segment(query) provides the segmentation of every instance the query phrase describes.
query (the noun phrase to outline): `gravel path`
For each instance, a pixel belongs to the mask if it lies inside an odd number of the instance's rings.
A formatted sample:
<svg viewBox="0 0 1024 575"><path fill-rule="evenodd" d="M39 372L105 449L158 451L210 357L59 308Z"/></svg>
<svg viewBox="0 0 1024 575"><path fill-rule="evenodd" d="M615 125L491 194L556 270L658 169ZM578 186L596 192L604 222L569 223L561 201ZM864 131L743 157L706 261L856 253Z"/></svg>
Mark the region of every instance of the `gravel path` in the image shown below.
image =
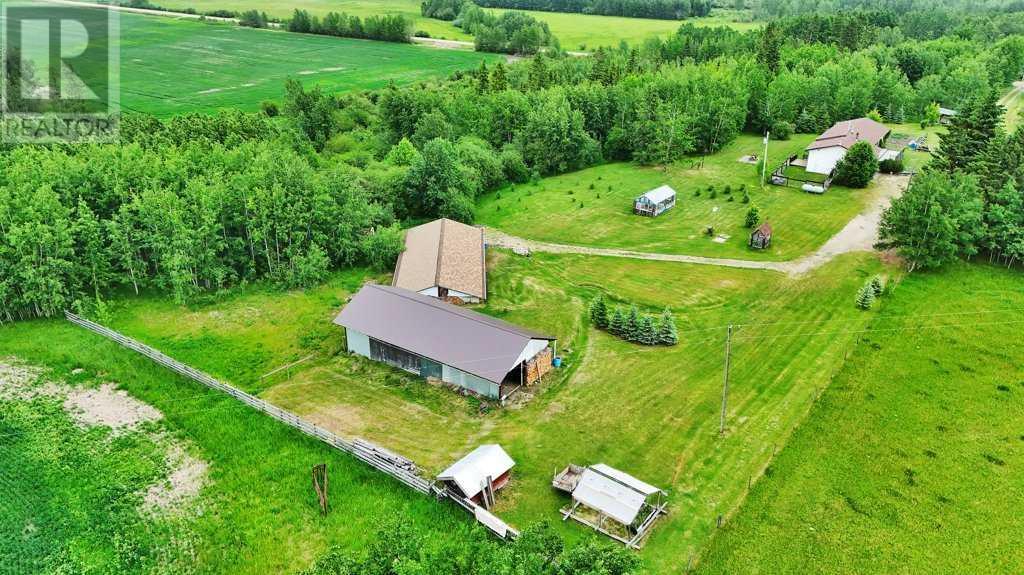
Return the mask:
<svg viewBox="0 0 1024 575"><path fill-rule="evenodd" d="M824 265L839 255L850 252L871 251L876 240L882 214L894 198L900 195L909 181L909 177L900 175L878 175L873 186L874 195L865 211L855 217L839 232L813 253L795 260L775 262L643 252L619 249L569 245L536 241L518 237L490 228L485 228L485 239L488 245L507 248L517 252L532 251L552 253L566 253L676 262L773 271L795 276L804 274Z"/></svg>

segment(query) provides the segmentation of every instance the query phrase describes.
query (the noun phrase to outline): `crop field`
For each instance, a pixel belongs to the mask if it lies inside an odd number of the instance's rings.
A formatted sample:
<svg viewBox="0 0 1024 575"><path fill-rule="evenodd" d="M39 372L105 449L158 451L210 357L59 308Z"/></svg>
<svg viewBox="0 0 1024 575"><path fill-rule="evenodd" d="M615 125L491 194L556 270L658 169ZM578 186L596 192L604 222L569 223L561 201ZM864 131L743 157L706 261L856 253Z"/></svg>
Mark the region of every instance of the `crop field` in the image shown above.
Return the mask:
<svg viewBox="0 0 1024 575"><path fill-rule="evenodd" d="M295 9L305 9L312 14L323 15L330 11L344 12L362 17L383 14L401 14L414 21L414 28L428 33L433 37L460 40L472 40L472 37L450 23L421 16L419 0L299 0L285 4L263 0L162 0L159 5L175 9L193 8L200 11L223 9L238 11L257 9L266 11L268 15L282 19L290 17ZM547 22L552 32L567 50L591 49L601 46L618 46L622 39L631 44L639 44L650 37L667 35L676 31L683 21L647 19L534 11L525 11L538 19ZM690 19L686 21L701 26L730 26L742 30L753 29L757 24L742 21L741 14L734 11L716 10L711 17Z"/></svg>
<svg viewBox="0 0 1024 575"><path fill-rule="evenodd" d="M53 320L0 326L0 533L20 535L0 537L0 564L4 573L85 572L124 573L191 573L200 564L204 573L244 574L291 573L308 566L311 560L332 545L355 550L364 547L380 524L396 518L440 537L470 531L463 514L425 498L411 496L394 481L220 394L177 376L146 359L64 321ZM15 361L47 368L46 381L64 381L72 390L90 390L112 383L158 411L159 420L146 422L138 431L116 433L105 427L75 423L60 400L41 395L30 401L10 401L11 382L5 367ZM169 481L172 490L179 481L165 459L172 442L181 446L205 468L200 490L190 505L179 505L155 514L146 509L147 493ZM321 518L310 482L310 466L327 462L335 511Z"/></svg>
<svg viewBox="0 0 1024 575"><path fill-rule="evenodd" d="M723 150L706 158L702 167L693 165L697 160L691 158L663 169L624 163L608 164L542 180L537 185L523 184L491 193L482 199L477 210L478 222L525 238L560 243L664 253L774 260L792 259L812 251L837 232L867 204L877 190L877 183L865 190L851 190L836 185L823 195L808 194L796 188L772 186L760 187L756 166L739 162L742 156L762 153L762 138L743 134ZM632 215L633 198L664 183L672 186L678 193L676 206L655 219ZM749 205L758 205L763 219L770 222L775 230L772 247L761 252L747 248L749 230L743 224ZM814 136L800 134L788 141L770 143L769 164L776 167L783 159L804 149ZM749 192L751 204L743 203L742 185ZM712 226L716 235L709 237L704 231Z"/></svg>
<svg viewBox="0 0 1024 575"><path fill-rule="evenodd" d="M123 13L120 17L121 35L121 105L123 109L165 116L188 112L233 108L250 111L258 109L261 100L281 100L285 78L293 77L333 92L381 88L393 82L399 85L448 76L455 71L477 67L481 60L496 61L502 56L458 50L445 50L422 46L251 29L227 24Z"/></svg>
<svg viewBox="0 0 1024 575"><path fill-rule="evenodd" d="M853 333L872 316L853 307L853 295L868 276L889 270L871 254L846 255L800 280L769 272L607 258L537 254L528 259L492 250L489 279L491 297L483 311L526 326L556 334L568 365L512 406L501 408L427 385L420 379L343 353L343 333L329 321L366 276L357 272L345 273L318 289L281 295L254 289L220 302L184 309L162 300L129 301L115 311L114 327L342 434L365 437L413 458L434 473L482 442L500 442L518 462L512 485L499 496L498 514L520 527L548 518L572 541L594 536L579 525L559 522L557 511L566 501L549 487L552 473L569 463L608 462L672 492L671 514L655 529L643 553L651 573L677 572L689 554L696 554L714 530L716 515L729 513L743 500L749 480L755 482L774 451L803 417L855 341ZM591 329L584 310L600 284L615 302L634 302L651 314L670 306L679 322L682 343L672 348L642 348ZM732 382L726 435L718 437L725 324L742 323L734 335ZM315 358L265 379L262 374L313 353Z"/></svg>
<svg viewBox="0 0 1024 575"><path fill-rule="evenodd" d="M981 264L958 264L943 272L908 276L882 305L868 332L859 336L855 353L771 467L773 472L760 481L737 516L728 521L707 554L699 573L986 573L1016 573L1024 562L1024 552L1018 542L1024 527L1019 511L1024 504L1020 473L1024 465L1024 382L1018 356L1024 299L1019 272Z"/></svg>

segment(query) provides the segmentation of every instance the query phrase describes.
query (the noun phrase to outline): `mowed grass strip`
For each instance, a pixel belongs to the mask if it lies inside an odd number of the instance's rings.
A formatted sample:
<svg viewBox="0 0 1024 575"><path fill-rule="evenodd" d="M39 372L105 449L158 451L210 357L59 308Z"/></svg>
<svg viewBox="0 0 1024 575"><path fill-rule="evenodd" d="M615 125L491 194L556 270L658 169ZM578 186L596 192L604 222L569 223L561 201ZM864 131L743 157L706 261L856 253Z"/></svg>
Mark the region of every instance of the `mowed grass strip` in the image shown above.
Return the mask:
<svg viewBox="0 0 1024 575"><path fill-rule="evenodd" d="M334 93L385 87L392 81L399 85L448 76L455 71L474 68L483 60L494 62L503 56L456 50L443 50L423 46L252 29L236 26L121 13L121 104L124 109L166 116L187 112L234 108L251 111L257 109L262 100L282 100L284 80L292 77Z"/></svg>
<svg viewBox="0 0 1024 575"><path fill-rule="evenodd" d="M773 186L760 187L756 166L740 162L740 157L763 154L762 138L744 133L718 153L705 157L701 168L692 157L667 167L644 167L629 163L613 163L544 179L536 184L519 184L483 196L476 213L478 222L525 238L550 242L662 253L765 260L789 260L811 252L844 227L869 201L876 189L852 190L835 185L822 195L809 194L797 188ZM673 187L678 194L676 206L654 219L632 214L633 198L665 183ZM744 227L745 215L751 205L758 205L764 221L772 223L774 234L771 249L761 251L748 248L749 229ZM799 154L815 137L801 133L790 140L769 143L769 165L777 167L790 155ZM742 186L746 186L751 202L743 203ZM705 235L707 227L714 227L714 236ZM708 189L709 185L715 187L714 198ZM727 185L732 193L724 193Z"/></svg>
<svg viewBox="0 0 1024 575"><path fill-rule="evenodd" d="M642 554L651 573L672 573L705 543L719 514L727 514L742 502L749 479L757 477L776 445L782 445L837 368L870 314L857 311L852 302L858 286L885 267L871 254L846 255L801 280L769 272L611 258L539 254L527 259L492 249L489 278L490 297L482 312L556 335L567 364L514 406L500 408L432 386L399 371L342 353L343 331L329 324L332 317L362 282L355 271L314 290L275 295L257 291L243 292L224 301L184 309L163 301L127 302L116 311L118 328L198 367L232 380L236 369L241 386L344 435L365 437L413 458L431 473L438 471L480 443L500 442L518 462L512 483L499 498L498 513L520 528L544 519L555 520L566 499L549 487L552 473L570 463L607 462L672 492L672 513L659 523ZM672 348L636 346L590 328L586 315L587 302L601 290L621 306L634 301L646 313L660 313L667 305L678 319L682 343ZM725 325L746 324L736 330L727 434L718 436ZM260 381L259 374L315 351L318 358L291 371ZM574 542L593 534L577 524L557 522L557 528Z"/></svg>
<svg viewBox="0 0 1024 575"><path fill-rule="evenodd" d="M1011 573L1024 566L1024 552L1018 542L1024 526L1019 510L1024 507L1024 488L1019 478L1024 464L1024 386L1020 350L1024 302L1019 271L984 265L957 264L942 272L914 274L903 281L884 302L868 333L861 334L853 356L753 492L737 516L729 520L702 562L700 573Z"/></svg>

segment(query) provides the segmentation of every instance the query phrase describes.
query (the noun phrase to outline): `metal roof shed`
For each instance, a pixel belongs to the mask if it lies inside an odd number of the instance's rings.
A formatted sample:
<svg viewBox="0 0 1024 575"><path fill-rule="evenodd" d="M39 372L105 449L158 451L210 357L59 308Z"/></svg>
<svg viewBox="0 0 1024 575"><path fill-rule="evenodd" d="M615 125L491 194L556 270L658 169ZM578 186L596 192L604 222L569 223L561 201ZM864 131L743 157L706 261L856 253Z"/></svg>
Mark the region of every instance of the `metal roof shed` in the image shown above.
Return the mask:
<svg viewBox="0 0 1024 575"><path fill-rule="evenodd" d="M634 200L634 214L654 217L673 207L676 202L676 193L674 189L667 185L662 185L645 193Z"/></svg>
<svg viewBox="0 0 1024 575"><path fill-rule="evenodd" d="M493 504L493 493L507 483L512 468L515 464L511 457L498 444L486 444L480 446L453 464L438 475L437 479L457 489L463 497L473 500L479 499L486 508Z"/></svg>
<svg viewBox="0 0 1024 575"><path fill-rule="evenodd" d="M578 480L571 480L575 485L572 490L573 503L568 510L563 510L563 520L571 517L633 548L637 548L640 542L659 515L666 513L665 492L626 473L603 464L596 464L583 470ZM579 507L590 510L597 517L592 520L581 515ZM617 529L606 524L609 519L618 524ZM560 480L556 476L555 485Z"/></svg>

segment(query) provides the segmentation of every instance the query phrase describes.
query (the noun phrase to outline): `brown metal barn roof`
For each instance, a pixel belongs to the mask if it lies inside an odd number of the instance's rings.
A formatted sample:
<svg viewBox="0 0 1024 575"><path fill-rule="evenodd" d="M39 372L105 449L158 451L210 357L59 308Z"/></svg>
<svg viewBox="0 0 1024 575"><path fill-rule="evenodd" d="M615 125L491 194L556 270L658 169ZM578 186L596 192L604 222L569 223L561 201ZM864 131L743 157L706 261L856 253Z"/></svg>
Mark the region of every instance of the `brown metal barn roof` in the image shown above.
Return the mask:
<svg viewBox="0 0 1024 575"><path fill-rule="evenodd" d="M362 333L383 342L499 384L515 366L519 357L533 339L554 340L555 338L423 295L396 287L367 284L353 298L335 319L334 323Z"/></svg>
<svg viewBox="0 0 1024 575"><path fill-rule="evenodd" d="M437 286L465 293L482 299L486 299L486 274L484 256L483 230L478 228L447 219L441 219L408 229L406 234L405 248L396 265L393 285L412 291L418 291Z"/></svg>
<svg viewBox="0 0 1024 575"><path fill-rule="evenodd" d="M877 147L878 143L888 135L891 129L869 118L861 118L838 122L816 139L807 149L811 150L828 148L838 146L848 149L859 141L866 141Z"/></svg>

